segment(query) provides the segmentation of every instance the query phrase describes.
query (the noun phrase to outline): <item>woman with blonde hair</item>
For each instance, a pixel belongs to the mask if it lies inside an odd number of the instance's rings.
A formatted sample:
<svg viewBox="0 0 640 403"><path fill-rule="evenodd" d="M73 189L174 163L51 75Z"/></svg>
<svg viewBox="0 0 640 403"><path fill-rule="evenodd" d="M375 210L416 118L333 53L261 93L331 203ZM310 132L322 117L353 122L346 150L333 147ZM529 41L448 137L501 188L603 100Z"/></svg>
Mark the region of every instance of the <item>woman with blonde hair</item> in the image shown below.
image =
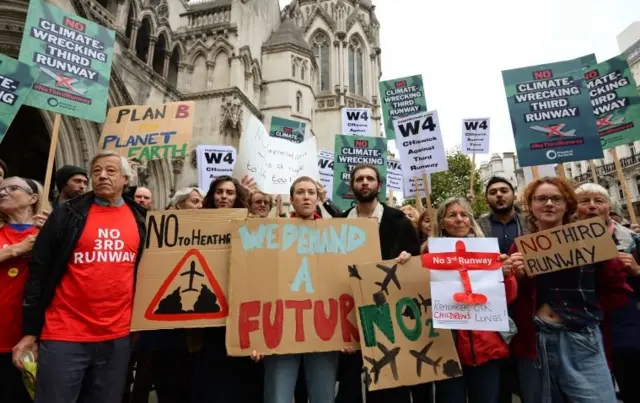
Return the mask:
<svg viewBox="0 0 640 403"><path fill-rule="evenodd" d="M509 346L500 333L494 331L456 330L453 331L457 351L463 367L463 377L436 382L436 403L467 403L467 397L470 403L498 403L500 394L500 375L501 361L509 356ZM446 200L438 207L435 220L432 224L431 238L449 237L458 238L477 238L485 237L474 217L473 212L465 199L453 197ZM507 303L515 299L517 291L517 284L514 276L509 272L504 279ZM506 255L502 255L500 259L506 259Z"/></svg>
<svg viewBox="0 0 640 403"><path fill-rule="evenodd" d="M23 384L20 371L12 365L12 348L22 339L22 303L25 284L29 275L28 270L29 255L31 251L38 232L38 218L37 214L44 200L43 190L41 185L33 180L16 177L9 177L0 183L0 214L3 224L0 229L0 330L0 370L3 385L0 389L0 402L30 402L31 400ZM37 350L33 354L37 356Z"/></svg>
<svg viewBox="0 0 640 403"><path fill-rule="evenodd" d="M416 208L410 205L405 205L400 208L400 209L409 219L413 225L417 232L418 230L419 232L419 220L420 214Z"/></svg>
<svg viewBox="0 0 640 403"><path fill-rule="evenodd" d="M174 208L177 209L199 209L203 207L203 203L205 196L205 192L197 187L189 187L178 190L171 199L170 205Z"/></svg>

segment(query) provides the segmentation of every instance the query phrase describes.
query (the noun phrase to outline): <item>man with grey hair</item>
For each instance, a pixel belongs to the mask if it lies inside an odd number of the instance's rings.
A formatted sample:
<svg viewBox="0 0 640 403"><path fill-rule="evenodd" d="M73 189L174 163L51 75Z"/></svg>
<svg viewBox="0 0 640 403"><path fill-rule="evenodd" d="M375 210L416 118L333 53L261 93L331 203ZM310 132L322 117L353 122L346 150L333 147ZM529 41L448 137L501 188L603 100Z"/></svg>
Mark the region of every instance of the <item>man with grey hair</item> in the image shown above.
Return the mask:
<svg viewBox="0 0 640 403"><path fill-rule="evenodd" d="M13 360L15 365L22 368L22 359L29 351L39 360L35 398L35 403L64 403L80 401L95 403L120 402L125 384L130 352L130 326L132 311L135 273L141 254L145 237L145 209L122 193L132 174L128 161L112 151L102 151L92 160L89 172L94 190L65 202L52 213L37 237L29 266L30 275L25 287L23 303L23 339L13 348Z"/></svg>

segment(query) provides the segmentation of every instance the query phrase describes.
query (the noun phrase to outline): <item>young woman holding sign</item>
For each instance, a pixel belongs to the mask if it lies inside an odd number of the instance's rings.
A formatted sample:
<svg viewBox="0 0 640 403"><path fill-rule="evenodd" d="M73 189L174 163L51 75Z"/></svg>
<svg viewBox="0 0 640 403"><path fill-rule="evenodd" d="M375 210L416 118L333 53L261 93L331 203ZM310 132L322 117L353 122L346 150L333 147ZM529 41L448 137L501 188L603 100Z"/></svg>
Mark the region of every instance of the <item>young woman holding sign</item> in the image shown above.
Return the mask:
<svg viewBox="0 0 640 403"><path fill-rule="evenodd" d="M467 397L470 403L498 403L500 392L500 376L501 360L509 357L509 347L500 333L494 331L456 330L453 331L457 351L463 366L463 376L435 382L436 402L441 403L467 403ZM473 213L467 201L461 198L450 198L439 206L436 213L436 219L432 226L431 238L449 237L462 238L484 237L482 231L474 218ZM508 271L504 280L507 302L510 303L516 298L517 288L515 277ZM506 255L502 255L500 259L506 259Z"/></svg>
<svg viewBox="0 0 640 403"><path fill-rule="evenodd" d="M513 245L509 259L505 264L518 278L518 297L514 305L515 318L519 331L513 341L513 350L518 360L521 383L523 403L572 402L615 402L616 398L610 373L607 364L599 324L604 315L603 308L616 308L619 294L624 301L626 274L619 259L559 271L528 278L524 271L524 257ZM526 221L531 232L545 231L569 223L579 204L573 188L565 179L546 177L530 183L524 193L527 215Z"/></svg>

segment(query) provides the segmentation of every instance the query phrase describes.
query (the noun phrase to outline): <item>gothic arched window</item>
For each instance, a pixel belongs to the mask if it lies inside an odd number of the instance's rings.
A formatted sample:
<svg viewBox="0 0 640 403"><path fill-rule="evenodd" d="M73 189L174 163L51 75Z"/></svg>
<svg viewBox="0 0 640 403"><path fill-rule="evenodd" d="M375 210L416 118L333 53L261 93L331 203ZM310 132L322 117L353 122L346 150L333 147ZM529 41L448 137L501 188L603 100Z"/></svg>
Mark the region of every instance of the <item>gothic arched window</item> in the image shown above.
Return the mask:
<svg viewBox="0 0 640 403"><path fill-rule="evenodd" d="M360 42L354 38L350 42L348 51L349 75L349 86L350 92L360 95L364 95L363 83L364 83L363 77L364 61L364 52Z"/></svg>
<svg viewBox="0 0 640 403"><path fill-rule="evenodd" d="M306 73L306 69L303 65L301 68L301 80L304 81L305 79Z"/></svg>
<svg viewBox="0 0 640 403"><path fill-rule="evenodd" d="M302 94L299 90L296 95L296 111L301 114L303 105L302 104Z"/></svg>
<svg viewBox="0 0 640 403"><path fill-rule="evenodd" d="M331 67L330 62L330 54L329 39L326 34L320 32L315 35L312 40L312 47L320 72L320 91L330 90L330 71Z"/></svg>

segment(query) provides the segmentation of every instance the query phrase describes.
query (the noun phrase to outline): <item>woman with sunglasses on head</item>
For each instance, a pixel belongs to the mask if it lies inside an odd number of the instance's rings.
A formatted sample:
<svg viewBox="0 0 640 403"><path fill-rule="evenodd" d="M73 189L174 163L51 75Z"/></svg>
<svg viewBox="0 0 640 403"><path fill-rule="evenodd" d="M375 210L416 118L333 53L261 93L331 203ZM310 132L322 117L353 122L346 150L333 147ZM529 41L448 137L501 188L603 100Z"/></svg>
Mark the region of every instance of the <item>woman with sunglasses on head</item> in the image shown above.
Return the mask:
<svg viewBox="0 0 640 403"><path fill-rule="evenodd" d="M515 320L519 330L513 341L513 351L518 361L523 403L552 403L569 401L577 403L594 402L617 402L607 362L599 325L604 316L602 300L615 301L618 294L625 294L626 275L622 262L617 259L566 269L529 278L524 273L524 256L514 245L511 249L510 257L505 264L518 278L518 297L514 304ZM530 183L525 190L524 197L527 212L526 223L532 233L548 230L570 223L578 207L576 194L572 186L565 179L546 177Z"/></svg>
<svg viewBox="0 0 640 403"><path fill-rule="evenodd" d="M0 215L3 223L0 229L0 377L0 402L13 402L20 403L32 402L22 381L20 371L12 365L12 349L20 340L22 336L22 302L25 284L28 277L28 258L38 232L37 224L38 218L37 214L44 199L42 188L37 182L17 177L11 177L4 180L0 185ZM37 358L37 350L34 354Z"/></svg>

